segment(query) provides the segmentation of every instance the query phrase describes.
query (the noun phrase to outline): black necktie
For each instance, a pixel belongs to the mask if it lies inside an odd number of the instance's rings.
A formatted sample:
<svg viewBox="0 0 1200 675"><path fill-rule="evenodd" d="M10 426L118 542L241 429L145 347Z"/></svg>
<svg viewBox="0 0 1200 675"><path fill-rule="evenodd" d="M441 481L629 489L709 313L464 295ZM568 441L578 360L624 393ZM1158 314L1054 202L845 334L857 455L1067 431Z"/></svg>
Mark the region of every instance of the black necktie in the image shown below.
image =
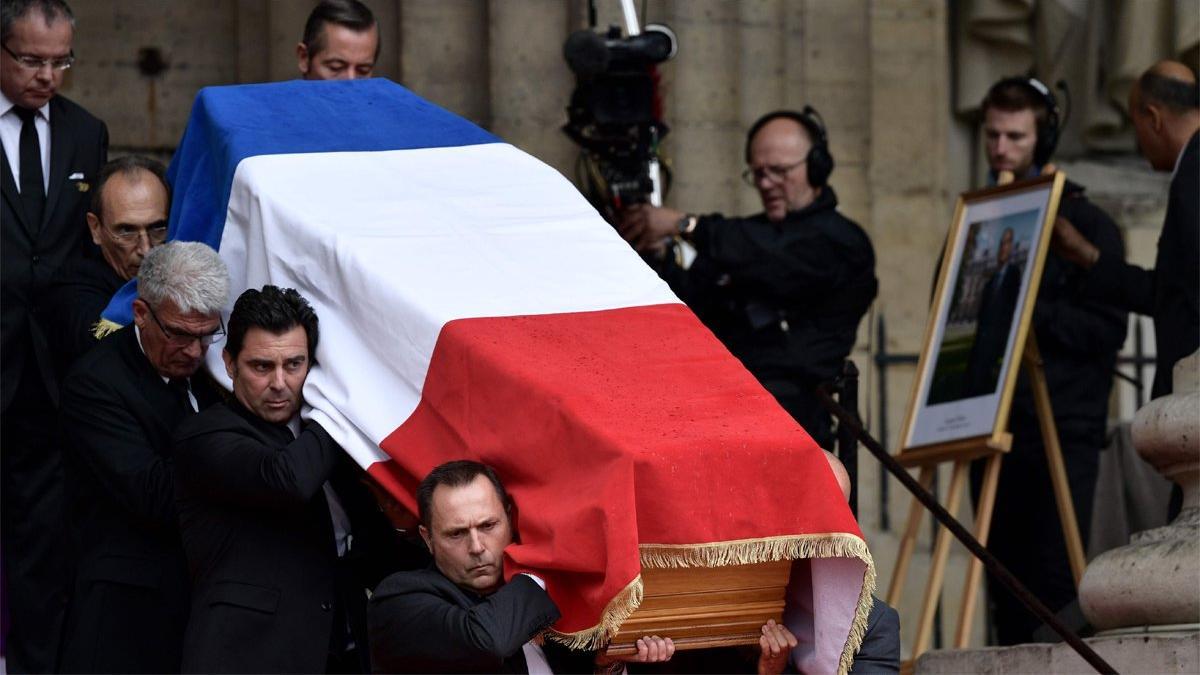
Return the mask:
<svg viewBox="0 0 1200 675"><path fill-rule="evenodd" d="M178 402L183 406L187 413L191 413L195 412L188 394L189 387L187 378L170 378L168 385Z"/></svg>
<svg viewBox="0 0 1200 675"><path fill-rule="evenodd" d="M36 122L37 111L14 106L14 110L22 122L19 144L20 197L29 222L34 229L40 228L44 210L45 200L42 161L42 156Z"/></svg>

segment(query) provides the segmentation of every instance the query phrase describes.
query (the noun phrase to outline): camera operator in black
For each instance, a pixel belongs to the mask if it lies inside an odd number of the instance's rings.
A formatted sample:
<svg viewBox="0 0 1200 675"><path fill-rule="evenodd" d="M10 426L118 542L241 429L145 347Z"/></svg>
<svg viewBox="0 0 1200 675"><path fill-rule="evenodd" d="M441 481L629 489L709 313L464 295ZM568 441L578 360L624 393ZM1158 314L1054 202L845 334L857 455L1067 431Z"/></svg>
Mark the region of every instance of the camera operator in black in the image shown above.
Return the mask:
<svg viewBox="0 0 1200 675"><path fill-rule="evenodd" d="M637 205L626 209L619 230L639 251L665 254L674 236L689 240L699 255L686 271L668 260L658 271L678 295L821 446L833 448L832 420L814 394L819 383L835 378L854 344L858 325L876 294L875 255L868 236L858 225L836 211L837 197L827 181L834 165L823 124L815 111L807 106L802 112L776 111L763 116L751 128L747 136L745 181L758 189L765 211L745 218L728 218L719 214L699 216L668 208Z"/></svg>

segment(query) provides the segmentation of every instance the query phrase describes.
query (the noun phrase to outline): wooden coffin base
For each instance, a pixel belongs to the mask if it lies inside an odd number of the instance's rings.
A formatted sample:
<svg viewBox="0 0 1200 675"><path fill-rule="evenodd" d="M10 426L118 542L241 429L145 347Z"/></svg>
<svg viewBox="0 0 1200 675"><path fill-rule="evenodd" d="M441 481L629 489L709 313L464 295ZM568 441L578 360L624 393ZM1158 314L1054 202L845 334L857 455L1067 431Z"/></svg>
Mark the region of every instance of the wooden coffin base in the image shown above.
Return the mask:
<svg viewBox="0 0 1200 675"><path fill-rule="evenodd" d="M757 644L761 635L761 626L771 619L782 621L786 589L792 562L785 560L772 562L711 568L642 569L643 599L641 604L623 624L608 646L607 653L614 656L628 656L636 653L636 640L648 634L671 638L678 650Z"/></svg>

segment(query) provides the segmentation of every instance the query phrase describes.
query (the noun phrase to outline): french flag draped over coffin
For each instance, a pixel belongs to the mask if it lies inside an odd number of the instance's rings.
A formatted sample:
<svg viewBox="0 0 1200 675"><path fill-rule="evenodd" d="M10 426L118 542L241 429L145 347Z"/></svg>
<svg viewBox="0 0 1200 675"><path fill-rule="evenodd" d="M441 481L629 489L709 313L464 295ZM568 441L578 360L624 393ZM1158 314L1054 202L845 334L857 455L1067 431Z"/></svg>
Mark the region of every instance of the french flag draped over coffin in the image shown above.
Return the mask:
<svg viewBox="0 0 1200 675"><path fill-rule="evenodd" d="M169 174L174 186L171 238L206 242L218 249L231 271L233 294L269 283L299 289L319 313L322 334L317 359L304 390L311 414L402 504L415 512L414 486L433 466L455 458L474 458L495 466L515 498L521 542L507 550L507 570L532 569L542 576L563 615L556 636L578 647L600 645L638 605L641 567L708 566L812 557L803 595L789 612L802 640L795 656L814 671L845 670L861 639L875 577L870 555L819 449L559 173L536 159L387 80L350 82L296 82L209 88L200 92ZM219 345L208 353L212 372L221 375Z"/></svg>

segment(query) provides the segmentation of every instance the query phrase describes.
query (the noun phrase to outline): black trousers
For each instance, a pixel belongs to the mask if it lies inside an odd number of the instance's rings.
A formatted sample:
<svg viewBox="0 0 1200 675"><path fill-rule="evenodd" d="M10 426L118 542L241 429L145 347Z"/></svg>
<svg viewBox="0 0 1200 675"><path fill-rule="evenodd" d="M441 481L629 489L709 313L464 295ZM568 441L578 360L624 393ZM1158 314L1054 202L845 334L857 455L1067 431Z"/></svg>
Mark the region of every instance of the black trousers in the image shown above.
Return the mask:
<svg viewBox="0 0 1200 675"><path fill-rule="evenodd" d="M1014 429L1014 447L1002 460L988 548L1023 584L1055 613L1072 602L1077 595L1069 564L1043 444L1038 430ZM1099 448L1084 441L1063 436L1060 440L1078 525L1086 549L1099 463ZM1030 642L1041 622L1002 585L988 575L988 597L998 645L1008 645ZM977 459L971 466L971 489L973 503L977 506L986 461Z"/></svg>
<svg viewBox="0 0 1200 675"><path fill-rule="evenodd" d="M6 666L9 673L54 672L61 638L64 610L71 577L67 559L66 519L61 448L56 411L34 365L28 363L13 400L0 421L0 493L2 512L0 519L0 557L3 561L5 578L4 599L10 613L10 628L6 640Z"/></svg>

